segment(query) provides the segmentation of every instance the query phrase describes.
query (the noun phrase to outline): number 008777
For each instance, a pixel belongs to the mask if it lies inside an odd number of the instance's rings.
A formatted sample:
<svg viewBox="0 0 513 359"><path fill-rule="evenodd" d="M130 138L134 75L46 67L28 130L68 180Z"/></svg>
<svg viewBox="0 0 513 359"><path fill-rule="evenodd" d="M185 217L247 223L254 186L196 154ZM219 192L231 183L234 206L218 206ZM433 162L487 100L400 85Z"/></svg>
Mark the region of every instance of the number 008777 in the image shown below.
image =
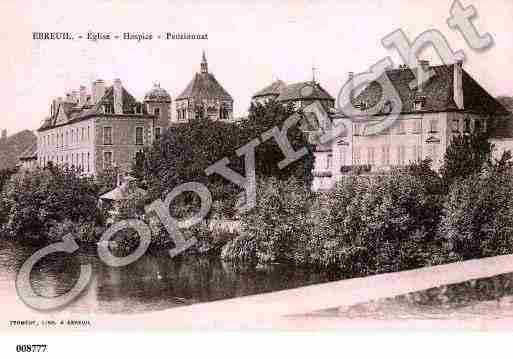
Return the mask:
<svg viewBox="0 0 513 359"><path fill-rule="evenodd" d="M47 348L47 345L17 345L16 348L16 352L46 352Z"/></svg>

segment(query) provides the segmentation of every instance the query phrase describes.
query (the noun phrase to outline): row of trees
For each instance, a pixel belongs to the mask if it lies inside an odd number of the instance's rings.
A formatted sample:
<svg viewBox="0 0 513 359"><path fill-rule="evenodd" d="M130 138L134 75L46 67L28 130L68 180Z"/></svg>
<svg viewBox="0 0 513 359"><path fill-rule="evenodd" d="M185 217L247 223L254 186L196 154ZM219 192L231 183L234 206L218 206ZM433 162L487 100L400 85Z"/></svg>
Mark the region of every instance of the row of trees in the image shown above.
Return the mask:
<svg viewBox="0 0 513 359"><path fill-rule="evenodd" d="M315 195L302 182L294 179L282 181L272 178L259 182L258 203L254 211L242 218L242 233L223 249L223 257L228 260L267 262L287 262L339 268L350 276L403 270L460 260L513 253L513 175L508 152L498 161L491 160L491 147L484 136L457 137L445 155L445 162L440 175L431 170L429 161L411 164L408 168L377 176L367 175L348 177L331 192Z"/></svg>
<svg viewBox="0 0 513 359"><path fill-rule="evenodd" d="M295 112L293 106L284 106L276 102L270 102L265 105L259 104L251 106L248 117L237 123L213 122L202 119L194 120L187 124L176 125L164 133L160 140L146 150L133 167L133 174L141 179L141 184L149 189L150 199L162 198L177 185L191 181L205 183L214 195L214 199L225 201L234 200L234 194L241 191L219 175L206 176L205 169L226 156L230 161L230 167L244 176L244 159L235 155L235 150L249 142L260 137L266 131L276 126L281 129L284 121ZM271 176L283 179L293 176L307 183L311 181L311 171L313 164L313 153L309 151L308 155L284 169L279 169L278 164L284 157L275 140L268 140L257 147L255 153L256 170L257 176L264 178ZM310 145L297 125L289 130L288 137L291 144L296 149L306 146L310 150Z"/></svg>

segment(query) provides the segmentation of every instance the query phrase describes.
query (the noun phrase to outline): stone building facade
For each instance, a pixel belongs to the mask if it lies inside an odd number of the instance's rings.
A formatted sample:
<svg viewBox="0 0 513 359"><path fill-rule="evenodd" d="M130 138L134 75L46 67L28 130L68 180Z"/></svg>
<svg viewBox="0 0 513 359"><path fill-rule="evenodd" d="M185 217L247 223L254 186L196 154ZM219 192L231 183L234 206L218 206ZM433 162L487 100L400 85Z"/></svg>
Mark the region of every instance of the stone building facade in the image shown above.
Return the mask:
<svg viewBox="0 0 513 359"><path fill-rule="evenodd" d="M413 69L403 67L386 71L382 74L393 86L402 103L401 109L393 123L376 132L377 125L383 124L388 114L386 99L393 98L391 94L386 94L379 84L380 79L369 84L352 101L352 106L357 111L349 118L342 111L334 114L326 114L338 132L335 138L316 147L315 157L313 190L330 189L353 165L364 165L371 171L385 171L395 167L405 166L412 162L430 158L434 169L440 170L446 149L455 135L485 131L494 139L511 136L502 124L509 120L510 113L476 82L462 67L461 63L431 67L426 61L421 64L426 66L435 73L421 88L411 89L410 84L415 78ZM365 114L368 108L382 108L371 115ZM380 103L384 98L386 103Z"/></svg>
<svg viewBox="0 0 513 359"><path fill-rule="evenodd" d="M125 171L129 170L136 155L143 147L152 143L169 125L171 98L167 92L158 85L148 92L142 102L136 100L122 85L118 78L107 88L103 80L94 81L89 95L85 86L81 86L79 91L68 93L64 99L59 97L52 102L49 116L38 130L37 159L38 167L45 167L50 162L58 166L66 166L78 168L86 174L95 175L107 168L115 166Z"/></svg>
<svg viewBox="0 0 513 359"><path fill-rule="evenodd" d="M290 103L293 103L296 109L304 107L318 100L322 104L326 111L331 111L335 106L335 99L313 78L312 81L301 82L288 85L279 79L256 93L252 97L252 102L263 104L270 100L274 100L286 105Z"/></svg>
<svg viewBox="0 0 513 359"><path fill-rule="evenodd" d="M233 98L220 84L216 79L213 74L208 71L208 64L206 58L204 51L200 67L200 73L196 73L191 81L180 95L176 99L176 113L175 122L184 122L201 117L214 121L220 120L229 121L233 119Z"/></svg>

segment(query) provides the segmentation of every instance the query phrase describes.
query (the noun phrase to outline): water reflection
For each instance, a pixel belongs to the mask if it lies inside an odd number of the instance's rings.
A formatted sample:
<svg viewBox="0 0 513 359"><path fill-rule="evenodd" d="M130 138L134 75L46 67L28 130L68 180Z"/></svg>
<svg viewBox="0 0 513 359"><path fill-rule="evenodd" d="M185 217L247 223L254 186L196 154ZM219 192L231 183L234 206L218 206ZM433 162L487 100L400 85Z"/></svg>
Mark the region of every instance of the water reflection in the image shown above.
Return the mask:
<svg viewBox="0 0 513 359"><path fill-rule="evenodd" d="M98 259L93 248L81 248L80 253L70 256L63 253L53 254L38 262L31 275L34 290L41 295L49 297L60 295L68 291L78 279L80 264L92 264L94 275L88 289L73 303L67 309L75 312L90 313L94 312L127 313L160 310L186 304L224 299L291 288L317 283L341 279L342 274L313 271L285 265L274 265L254 267L233 265L217 258L203 257L171 258L164 252L157 254L147 254L131 265L120 268L109 267ZM39 249L0 240L0 282L14 281L17 271L26 259Z"/></svg>

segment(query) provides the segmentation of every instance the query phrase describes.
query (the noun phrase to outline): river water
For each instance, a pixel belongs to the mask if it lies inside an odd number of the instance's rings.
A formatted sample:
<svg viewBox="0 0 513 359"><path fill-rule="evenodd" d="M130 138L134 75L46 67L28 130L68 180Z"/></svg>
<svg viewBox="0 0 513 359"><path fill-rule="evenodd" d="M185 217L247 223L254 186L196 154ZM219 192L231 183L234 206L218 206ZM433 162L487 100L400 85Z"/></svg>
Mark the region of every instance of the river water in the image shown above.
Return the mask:
<svg viewBox="0 0 513 359"><path fill-rule="evenodd" d="M273 265L256 267L240 266L225 262L216 257L198 257L170 258L166 252L156 253L148 253L132 264L121 268L114 268L107 265L100 260L93 248L82 248L73 254L58 253L47 256L37 263L31 274L31 285L38 294L47 297L58 296L68 291L75 283L79 275L80 264L91 264L93 268L93 277L88 288L65 310L80 313L131 313L161 310L183 305L231 298L292 288L342 279L342 275L337 273L314 271L287 265ZM14 288L14 283L17 272L27 258L37 251L36 247L0 240L0 290L0 296L16 296L15 290L11 289L6 293L4 288Z"/></svg>

